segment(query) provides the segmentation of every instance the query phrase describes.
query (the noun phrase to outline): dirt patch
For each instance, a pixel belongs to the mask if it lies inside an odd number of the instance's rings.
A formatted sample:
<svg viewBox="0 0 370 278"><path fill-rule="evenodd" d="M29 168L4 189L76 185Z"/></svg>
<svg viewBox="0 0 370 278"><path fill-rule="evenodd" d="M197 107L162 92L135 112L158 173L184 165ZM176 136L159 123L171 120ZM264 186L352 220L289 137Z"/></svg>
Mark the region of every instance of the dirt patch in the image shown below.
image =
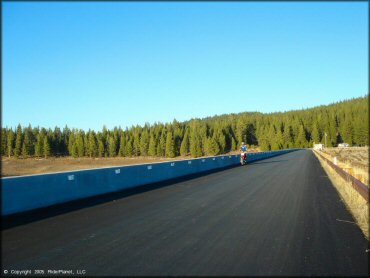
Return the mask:
<svg viewBox="0 0 370 278"><path fill-rule="evenodd" d="M333 157L336 156L338 160L342 161L343 162L352 163L357 165L360 167L368 168L369 166L369 147L351 147L349 148L324 148L323 152L328 154Z"/></svg>
<svg viewBox="0 0 370 278"><path fill-rule="evenodd" d="M125 158L121 157L111 158L85 158L60 157L56 158L50 158L44 159L29 158L25 159L5 158L2 159L2 164L1 177L16 176L64 171L77 170L96 168L127 165L169 161L174 160L169 158L159 158L145 157ZM188 159L188 157L178 157L175 159Z"/></svg>
<svg viewBox="0 0 370 278"><path fill-rule="evenodd" d="M184 157L167 158L149 157L134 157L128 158L124 157L104 158L90 158L86 157L80 158L67 157L47 158L28 158L24 159L8 158L3 157L1 161L1 177L17 176L66 171L77 170L106 167L128 165L168 161L177 160L191 159L190 155ZM224 155L232 154L236 154L240 153L235 151Z"/></svg>
<svg viewBox="0 0 370 278"><path fill-rule="evenodd" d="M326 148L322 151L325 157L329 159L330 161L334 162L334 157L338 158L337 159L337 165L345 171L355 177L368 186L369 186L369 147L353 147L349 148Z"/></svg>

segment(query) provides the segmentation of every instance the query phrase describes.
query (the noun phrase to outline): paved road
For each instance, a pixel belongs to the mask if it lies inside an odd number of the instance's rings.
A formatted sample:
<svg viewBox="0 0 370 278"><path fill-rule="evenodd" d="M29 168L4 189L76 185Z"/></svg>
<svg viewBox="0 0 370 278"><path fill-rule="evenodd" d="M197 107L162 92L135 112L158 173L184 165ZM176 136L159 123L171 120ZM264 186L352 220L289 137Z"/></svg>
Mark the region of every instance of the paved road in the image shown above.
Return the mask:
<svg viewBox="0 0 370 278"><path fill-rule="evenodd" d="M250 275L332 275L367 275L369 271L368 264L368 243L357 226L350 223L335 220L355 221L347 211L316 158L310 150L302 150L254 163L246 166L226 170L152 190L69 212L4 230L2 234L2 252L3 270L39 269L86 270L88 275L219 275L223 276Z"/></svg>

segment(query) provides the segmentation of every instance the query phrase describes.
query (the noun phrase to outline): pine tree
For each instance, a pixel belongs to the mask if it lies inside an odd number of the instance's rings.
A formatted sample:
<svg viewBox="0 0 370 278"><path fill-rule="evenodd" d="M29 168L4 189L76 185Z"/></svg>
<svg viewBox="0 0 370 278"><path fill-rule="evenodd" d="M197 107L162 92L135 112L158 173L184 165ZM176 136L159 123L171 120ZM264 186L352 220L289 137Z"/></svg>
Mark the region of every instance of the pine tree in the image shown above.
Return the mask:
<svg viewBox="0 0 370 278"><path fill-rule="evenodd" d="M42 138L41 134L38 134L35 147L35 156L37 157L41 157L43 154L43 150L44 138Z"/></svg>
<svg viewBox="0 0 370 278"><path fill-rule="evenodd" d="M220 154L220 147L216 139L214 138L216 137L212 137L210 141L209 148L210 146L211 153L212 155L216 155Z"/></svg>
<svg viewBox="0 0 370 278"><path fill-rule="evenodd" d="M183 131L180 125L176 120L173 125L173 134L174 142L175 156L176 156L180 155L180 151L182 140L183 135Z"/></svg>
<svg viewBox="0 0 370 278"><path fill-rule="evenodd" d="M216 130L215 139L219 147L219 153L224 153L226 150L226 144L227 146L226 138L222 130L220 129Z"/></svg>
<svg viewBox="0 0 370 278"><path fill-rule="evenodd" d="M267 125L266 128L264 127L259 130L258 140L259 146L262 152L263 151L267 151L271 150L271 144L270 146L269 136L267 128L269 128Z"/></svg>
<svg viewBox="0 0 370 278"><path fill-rule="evenodd" d="M350 145L354 144L353 143L353 127L351 121L349 119L344 122L343 130L341 134L344 141Z"/></svg>
<svg viewBox="0 0 370 278"><path fill-rule="evenodd" d="M133 155L138 156L140 156L140 135L138 131L136 131L133 137Z"/></svg>
<svg viewBox="0 0 370 278"><path fill-rule="evenodd" d="M279 143L277 139L277 137L275 129L273 125L271 125L269 131L268 136L268 140L270 147L269 149L272 150L279 150Z"/></svg>
<svg viewBox="0 0 370 278"><path fill-rule="evenodd" d="M51 154L51 145L50 140L47 135L46 137L45 135L43 145L43 153L45 158L49 157Z"/></svg>
<svg viewBox="0 0 370 278"><path fill-rule="evenodd" d="M186 129L183 139L181 144L180 151L181 156L184 156L188 155L189 151L189 133L190 133L189 129Z"/></svg>
<svg viewBox="0 0 370 278"><path fill-rule="evenodd" d="M207 123L200 123L198 128L197 133L199 137L200 146L200 150L198 156L203 156L204 154L204 144L207 137L207 131L208 127Z"/></svg>
<svg viewBox="0 0 370 278"><path fill-rule="evenodd" d="M236 141L232 135L231 142L231 151L233 151L237 149Z"/></svg>
<svg viewBox="0 0 370 278"><path fill-rule="evenodd" d="M71 154L74 158L77 154L77 153L78 152L74 153L73 147L75 143L75 134L73 130L69 137L68 145L68 149L70 156Z"/></svg>
<svg viewBox="0 0 370 278"><path fill-rule="evenodd" d="M197 134L197 130L195 130L190 133L190 152L192 157L199 157L203 155L202 150L202 140L199 134Z"/></svg>
<svg viewBox="0 0 370 278"><path fill-rule="evenodd" d="M175 149L173 136L172 131L169 131L167 134L166 142L165 155L166 157L170 157L171 158L175 157Z"/></svg>
<svg viewBox="0 0 370 278"><path fill-rule="evenodd" d="M2 128L1 139L1 156L2 156L6 155L7 149L7 138L8 138L7 134L7 130L4 128Z"/></svg>
<svg viewBox="0 0 370 278"><path fill-rule="evenodd" d="M163 128L162 132L159 142L157 145L157 156L161 157L165 156L166 140L166 132Z"/></svg>
<svg viewBox="0 0 370 278"><path fill-rule="evenodd" d="M286 123L284 127L283 138L283 145L285 149L287 149L292 148L294 144L293 144L292 140L291 131L291 126L287 124Z"/></svg>
<svg viewBox="0 0 370 278"><path fill-rule="evenodd" d="M62 137L63 135L62 143L63 141L62 146L63 150L62 152L66 155L70 155L68 147L69 139L70 134L71 132L67 125L66 125L63 130Z"/></svg>
<svg viewBox="0 0 370 278"><path fill-rule="evenodd" d="M27 158L29 155L25 142L23 142L22 147L22 156L23 158Z"/></svg>
<svg viewBox="0 0 370 278"><path fill-rule="evenodd" d="M125 157L126 155L126 146L127 148L126 136L123 134L121 134L120 143L119 152L119 156L121 157Z"/></svg>
<svg viewBox="0 0 370 278"><path fill-rule="evenodd" d="M13 155L14 147L14 141L15 135L12 129L10 129L9 133L8 131L7 146L7 153L8 157L11 157Z"/></svg>
<svg viewBox="0 0 370 278"><path fill-rule="evenodd" d="M54 131L52 134L52 147L54 154L58 155L62 153L63 149L63 136L61 131L60 128L56 127L55 126Z"/></svg>
<svg viewBox="0 0 370 278"><path fill-rule="evenodd" d="M91 131L90 131L86 134L84 133L82 134L83 138L84 151L84 155L92 157L89 155L94 151L90 151L89 133L90 135Z"/></svg>
<svg viewBox="0 0 370 278"><path fill-rule="evenodd" d="M24 138L22 146L22 155L23 157L27 157L31 155L34 155L34 147L32 131L31 125L28 125L30 126L26 129L25 130L24 134Z"/></svg>
<svg viewBox="0 0 370 278"><path fill-rule="evenodd" d="M151 134L149 144L149 148L148 152L149 156L156 156L156 140L154 134Z"/></svg>
<svg viewBox="0 0 370 278"><path fill-rule="evenodd" d="M337 138L338 132L338 126L336 122L334 115L333 117L328 117L327 120L328 124L327 137L327 145L328 147L332 147L337 146L338 142Z"/></svg>
<svg viewBox="0 0 370 278"><path fill-rule="evenodd" d="M21 125L19 124L17 128L16 141L15 143L14 156L18 158L20 156L22 149L23 138L22 129Z"/></svg>
<svg viewBox="0 0 370 278"><path fill-rule="evenodd" d="M320 143L321 141L321 140L318 128L316 121L313 125L313 128L311 133L311 137L312 141L316 143Z"/></svg>
<svg viewBox="0 0 370 278"><path fill-rule="evenodd" d="M89 149L88 148L89 153L88 153L90 157L96 157L98 154L98 146L97 141L95 135L95 131L94 133L93 131L89 133L88 139Z"/></svg>
<svg viewBox="0 0 370 278"><path fill-rule="evenodd" d="M116 143L113 136L110 136L108 140L108 152L110 157L115 157L116 155Z"/></svg>
<svg viewBox="0 0 370 278"><path fill-rule="evenodd" d="M126 150L126 155L129 157L133 156L134 152L133 154L133 142L131 139L127 141Z"/></svg>
<svg viewBox="0 0 370 278"><path fill-rule="evenodd" d="M140 153L142 156L146 156L148 155L149 143L149 134L147 130L144 130L141 135L140 142Z"/></svg>
<svg viewBox="0 0 370 278"><path fill-rule="evenodd" d="M236 127L237 145L241 145L242 142L246 142L246 135L247 125L244 118L240 117L237 121Z"/></svg>
<svg viewBox="0 0 370 278"><path fill-rule="evenodd" d="M85 148L83 139L83 135L79 132L78 132L76 137L76 141L75 144L77 148L77 153L78 157L83 157L84 155Z"/></svg>
<svg viewBox="0 0 370 278"><path fill-rule="evenodd" d="M113 132L113 136L115 143L115 156L117 156L119 151L120 137L120 130L116 127L115 127Z"/></svg>
<svg viewBox="0 0 370 278"><path fill-rule="evenodd" d="M211 155L213 156L219 154L220 148L219 150L219 146L214 137L210 137L206 139L205 144L205 154L207 155Z"/></svg>
<svg viewBox="0 0 370 278"><path fill-rule="evenodd" d="M369 121L366 119L369 119L368 104L369 106L368 99L367 101L361 102L358 103L358 107L356 107L356 113L354 113L354 117L357 116L353 121L353 139L354 143L360 146L370 145L369 144Z"/></svg>
<svg viewBox="0 0 370 278"><path fill-rule="evenodd" d="M246 133L247 138L246 140L247 144L254 145L258 144L258 143L256 135L256 129L254 124L252 123L250 123L247 128L247 135Z"/></svg>
<svg viewBox="0 0 370 278"><path fill-rule="evenodd" d="M71 147L71 153L72 157L77 158L78 156L78 150L77 141L75 141Z"/></svg>
<svg viewBox="0 0 370 278"><path fill-rule="evenodd" d="M284 149L284 141L283 134L280 128L278 128L276 135L276 141L278 145L278 149L281 150L279 149Z"/></svg>
<svg viewBox="0 0 370 278"><path fill-rule="evenodd" d="M368 125L369 125L368 121L358 118L358 119L355 124L354 129L354 140L356 144L360 146L364 146L369 145L369 129Z"/></svg>
<svg viewBox="0 0 370 278"><path fill-rule="evenodd" d="M304 148L308 147L308 143L306 139L306 134L303 125L300 125L299 128L298 134L295 147L298 148Z"/></svg>
<svg viewBox="0 0 370 278"><path fill-rule="evenodd" d="M102 136L99 134L98 138L97 136L98 144L98 157L104 157L105 155L105 147L104 143L102 139Z"/></svg>

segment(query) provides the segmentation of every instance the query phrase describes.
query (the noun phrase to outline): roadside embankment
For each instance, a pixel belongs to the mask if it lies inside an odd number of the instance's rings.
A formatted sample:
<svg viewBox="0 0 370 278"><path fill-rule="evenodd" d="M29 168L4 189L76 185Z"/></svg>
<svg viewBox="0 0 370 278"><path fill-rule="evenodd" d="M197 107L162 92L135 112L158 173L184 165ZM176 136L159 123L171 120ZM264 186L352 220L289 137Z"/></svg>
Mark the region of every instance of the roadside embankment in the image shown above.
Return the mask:
<svg viewBox="0 0 370 278"><path fill-rule="evenodd" d="M343 148L335 147L333 148L324 148L321 153L321 154L332 161L336 160L336 165L369 187L369 147L351 147Z"/></svg>
<svg viewBox="0 0 370 278"><path fill-rule="evenodd" d="M313 151L334 186L338 192L342 200L355 219L357 224L360 228L367 239L369 240L369 201L364 198L363 194L361 195L353 186L352 181L345 179L337 173L333 167L323 158L319 155L323 152Z"/></svg>

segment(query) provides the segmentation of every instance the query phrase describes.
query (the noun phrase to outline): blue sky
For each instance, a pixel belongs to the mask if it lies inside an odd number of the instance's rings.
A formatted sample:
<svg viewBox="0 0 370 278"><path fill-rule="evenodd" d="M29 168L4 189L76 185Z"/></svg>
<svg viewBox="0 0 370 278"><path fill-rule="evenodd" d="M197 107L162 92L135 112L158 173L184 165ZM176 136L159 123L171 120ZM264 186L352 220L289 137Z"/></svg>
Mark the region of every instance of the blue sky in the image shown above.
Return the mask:
<svg viewBox="0 0 370 278"><path fill-rule="evenodd" d="M142 3L124 2L82 2L78 3L64 2L2 2L3 20L3 51L2 126L14 127L18 124L47 127L63 126L100 130L104 124L109 128L156 122L170 122L175 118L180 121L219 114L249 111L271 112L305 108L366 95L368 90L368 2L341 2L331 3L309 2L235 2L231 3L207 2L200 3L190 2L173 3L165 2Z"/></svg>

